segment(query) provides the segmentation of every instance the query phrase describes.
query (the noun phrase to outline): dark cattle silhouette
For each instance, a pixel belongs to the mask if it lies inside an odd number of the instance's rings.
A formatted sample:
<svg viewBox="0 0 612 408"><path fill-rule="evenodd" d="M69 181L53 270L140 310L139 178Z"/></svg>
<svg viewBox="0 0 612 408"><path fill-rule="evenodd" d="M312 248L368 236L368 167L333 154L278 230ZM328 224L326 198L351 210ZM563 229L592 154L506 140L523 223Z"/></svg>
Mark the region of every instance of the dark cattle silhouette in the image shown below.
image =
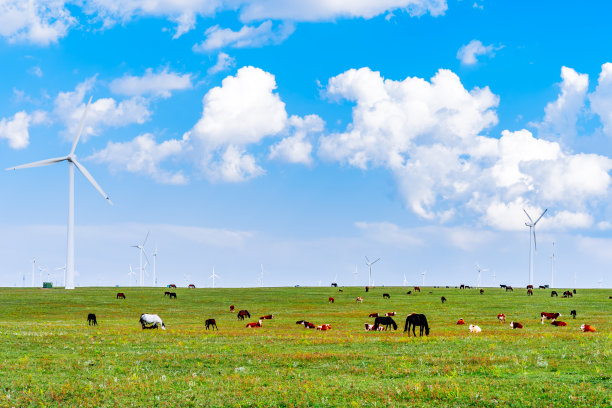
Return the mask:
<svg viewBox="0 0 612 408"><path fill-rule="evenodd" d="M394 330L397 330L397 325L395 321L390 317L386 316L384 317L379 317L375 318L374 326L373 330L375 331L378 330L379 325L380 326L385 326L385 329L388 330L389 326L393 326Z"/></svg>
<svg viewBox="0 0 612 408"><path fill-rule="evenodd" d="M335 301L336 300L332 297L329 297L328 300L329 303L334 303Z"/></svg>
<svg viewBox="0 0 612 408"><path fill-rule="evenodd" d="M570 315L574 318L572 319L576 319L576 310L571 310Z"/></svg>
<svg viewBox="0 0 612 408"><path fill-rule="evenodd" d="M164 296L170 296L170 293L172 292L166 291L164 292Z"/></svg>
<svg viewBox="0 0 612 408"><path fill-rule="evenodd" d="M576 289L573 289L573 294L576 294L577 293Z"/></svg>
<svg viewBox="0 0 612 408"><path fill-rule="evenodd" d="M532 289L528 289L527 291L527 295L529 296L533 296L533 291Z"/></svg>
<svg viewBox="0 0 612 408"><path fill-rule="evenodd" d="M117 292L116 299L126 299L126 297L124 293L123 292L119 292L118 294Z"/></svg>
<svg viewBox="0 0 612 408"><path fill-rule="evenodd" d="M501 287L499 288L505 289L507 286L503 284L498 285Z"/></svg>
<svg viewBox="0 0 612 408"><path fill-rule="evenodd" d="M244 320L245 318L246 317L250 318L251 317L250 313L246 310L240 310L238 313L237 318L240 320Z"/></svg>
<svg viewBox="0 0 612 408"><path fill-rule="evenodd" d="M369 292L370 287L368 286L365 287L365 292Z"/></svg>
<svg viewBox="0 0 612 408"><path fill-rule="evenodd" d="M335 283L331 283L332 288L333 287L337 287L338 286L337 283L333 282Z"/></svg>
<svg viewBox="0 0 612 408"><path fill-rule="evenodd" d="M390 299L390 295L387 293L383 293L382 297L388 299Z"/></svg>
<svg viewBox="0 0 612 408"><path fill-rule="evenodd" d="M558 293L557 292L553 290L552 292L551 290L551 297L558 297Z"/></svg>
<svg viewBox="0 0 612 408"><path fill-rule="evenodd" d="M480 289L480 294L484 294L484 289Z"/></svg>
<svg viewBox="0 0 612 408"><path fill-rule="evenodd" d="M465 289L465 285L463 284L461 284L459 288L460 289Z"/></svg>
<svg viewBox="0 0 612 408"><path fill-rule="evenodd" d="M177 294L174 292L170 292L169 294L169 298L172 299L174 298L175 299L177 298Z"/></svg>
<svg viewBox="0 0 612 408"><path fill-rule="evenodd" d="M513 289L512 286L507 286L505 287L506 291L512 291L513 293Z"/></svg>
<svg viewBox="0 0 612 408"><path fill-rule="evenodd" d="M415 292L420 292L421 290L419 286L415 286L414 289Z"/></svg>
<svg viewBox="0 0 612 408"><path fill-rule="evenodd" d="M407 291L406 293L407 295L411 295L412 291Z"/></svg>
<svg viewBox="0 0 612 408"><path fill-rule="evenodd" d="M379 317L379 313L370 313L368 317L374 318Z"/></svg>
<svg viewBox="0 0 612 408"><path fill-rule="evenodd" d="M194 284L190 284L189 283L188 288L192 288L192 289L196 288Z"/></svg>
<svg viewBox="0 0 612 408"><path fill-rule="evenodd" d="M88 325L97 325L97 322L96 315L92 313L89 313L87 317Z"/></svg>
<svg viewBox="0 0 612 408"><path fill-rule="evenodd" d="M235 311L235 307L234 305L230 305L229 310L230 308L230 312L234 312Z"/></svg>
<svg viewBox="0 0 612 408"><path fill-rule="evenodd" d="M445 303L447 299L443 296L441 298L441 302L444 303Z"/></svg>
<svg viewBox="0 0 612 408"><path fill-rule="evenodd" d="M530 284L526 286L526 289L533 289L533 285Z"/></svg>
<svg viewBox="0 0 612 408"><path fill-rule="evenodd" d="M206 320L205 323L206 330L210 329L209 328L209 326L212 330L216 329L218 330L217 324L215 319L211 318Z"/></svg>
<svg viewBox="0 0 612 408"><path fill-rule="evenodd" d="M408 336L410 331L410 327L412 326L413 335L416 337L415 328L418 326L420 329L420 336L422 336L424 331L426 335L429 335L430 328L429 328L425 314L417 314L413 313L413 314L407 316L405 326L404 332L408 332Z"/></svg>

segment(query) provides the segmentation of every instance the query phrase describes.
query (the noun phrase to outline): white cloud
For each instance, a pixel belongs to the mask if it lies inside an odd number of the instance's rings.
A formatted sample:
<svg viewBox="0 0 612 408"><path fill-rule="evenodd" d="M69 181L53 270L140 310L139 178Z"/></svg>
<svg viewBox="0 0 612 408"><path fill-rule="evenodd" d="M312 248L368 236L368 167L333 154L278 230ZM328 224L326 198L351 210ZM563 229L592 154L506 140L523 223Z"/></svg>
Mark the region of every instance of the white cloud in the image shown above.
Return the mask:
<svg viewBox="0 0 612 408"><path fill-rule="evenodd" d="M587 91L589 79L587 74L580 74L568 67L562 67L561 73L562 81L560 86L561 91L558 97L554 102L550 102L545 108L545 116L541 124L537 125L541 133L552 133L558 138L561 134L565 137L575 137L577 133L576 128L577 119L583 109Z"/></svg>
<svg viewBox="0 0 612 408"><path fill-rule="evenodd" d="M150 176L155 180L161 183L168 184L185 184L189 181L182 171L169 172L160 168L160 163L173 157L177 157L184 153L185 147L185 140L168 140L157 144L152 134L147 133L139 136L128 142L109 142L104 149L96 152L87 158L97 163L107 163L112 171L125 171L138 174L144 174Z"/></svg>
<svg viewBox="0 0 612 408"><path fill-rule="evenodd" d="M605 134L612 137L612 63L606 63L602 65L602 69L598 79L598 84L595 91L588 96L591 104L591 110L599 116L602 123Z"/></svg>
<svg viewBox="0 0 612 408"><path fill-rule="evenodd" d="M142 77L127 75L121 78L113 80L110 84L110 89L113 93L130 96L143 95L151 95L160 96L164 98L170 97L172 91L190 89L192 88L192 81L191 74L181 74L169 72L167 68L158 73L154 73L150 67Z"/></svg>
<svg viewBox="0 0 612 408"><path fill-rule="evenodd" d="M43 46L56 42L67 34L69 28L76 24L75 18L71 16L63 0L1 0L0 5L0 36L6 37L11 42L27 42Z"/></svg>
<svg viewBox="0 0 612 408"><path fill-rule="evenodd" d="M292 116L289 119L288 124L291 128L292 135L281 140L270 148L270 159L274 159L291 163L299 163L308 165L312 164L313 160L311 155L312 149L312 143L309 139L309 135L322 132L324 127L324 122L318 115L309 115L303 118Z"/></svg>
<svg viewBox="0 0 612 408"><path fill-rule="evenodd" d="M423 244L422 240L417 237L416 231L412 230L403 229L393 223L385 222L356 222L355 226L361 230L374 240L385 244L389 244L398 247L408 247L417 246Z"/></svg>
<svg viewBox="0 0 612 408"><path fill-rule="evenodd" d="M485 55L493 55L495 48L493 45L484 46L481 41L475 39L466 45L464 45L457 51L457 59L459 59L463 65L475 65L478 61L476 56Z"/></svg>
<svg viewBox="0 0 612 408"><path fill-rule="evenodd" d="M150 118L151 114L148 108L148 100L139 96L134 97L118 102L112 98L102 98L93 101L88 111L85 125L82 132L81 140L86 141L89 136L98 136L104 127L119 127L131 124L142 124ZM72 140L77 130L86 105L85 95L93 89L96 80L94 76L77 85L75 91L60 92L54 102L54 113L66 127L65 135L68 140Z"/></svg>
<svg viewBox="0 0 612 408"><path fill-rule="evenodd" d="M252 155L247 153L243 147L232 145L227 145L224 149L219 159L203 163L205 173L211 181L234 182L242 182L265 174L265 171L256 163L255 159Z"/></svg>
<svg viewBox="0 0 612 408"><path fill-rule="evenodd" d="M235 59L224 52L220 52L217 57L217 61L214 66L210 67L207 71L208 75L213 75L220 72L227 70L231 68L235 65Z"/></svg>
<svg viewBox="0 0 612 408"><path fill-rule="evenodd" d="M46 113L39 111L35 112L31 115L24 111L19 111L10 119L4 118L0 120L0 139L7 139L9 146L13 149L25 149L29 144L29 126L39 124L46 120Z"/></svg>
<svg viewBox="0 0 612 408"><path fill-rule="evenodd" d="M282 23L274 31L272 20L262 22L258 27L244 25L238 32L227 28L223 29L216 25L207 29L205 33L206 39L193 47L194 51L203 52L229 47L236 48L259 47L270 44L277 44L285 40L288 36L292 34L295 28L292 23Z"/></svg>
<svg viewBox="0 0 612 408"><path fill-rule="evenodd" d="M28 69L28 73L35 76L39 78L41 78L43 75L42 69L38 66L35 66Z"/></svg>

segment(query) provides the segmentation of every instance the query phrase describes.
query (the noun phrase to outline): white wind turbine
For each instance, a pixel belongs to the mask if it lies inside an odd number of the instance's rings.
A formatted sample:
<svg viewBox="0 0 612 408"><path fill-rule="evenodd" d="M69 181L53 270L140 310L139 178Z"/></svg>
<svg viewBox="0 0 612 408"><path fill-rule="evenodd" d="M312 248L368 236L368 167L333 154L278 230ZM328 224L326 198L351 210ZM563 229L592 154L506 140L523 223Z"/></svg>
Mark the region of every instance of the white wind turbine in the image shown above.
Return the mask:
<svg viewBox="0 0 612 408"><path fill-rule="evenodd" d="M145 239L142 244L137 245L133 245L130 247L134 247L139 249L140 253L140 266L139 268L140 276L139 286L144 286L144 275L143 258L143 254L144 254L147 264L149 263L148 258L148 257L144 248L144 244L145 245L149 235L149 230L146 235Z"/></svg>
<svg viewBox="0 0 612 408"><path fill-rule="evenodd" d="M553 249L552 254L550 258L551 258L551 282L550 287L553 288L554 288L554 271L555 253L555 244L554 242L552 243Z"/></svg>
<svg viewBox="0 0 612 408"><path fill-rule="evenodd" d="M481 274L482 272L486 272L489 270L487 269L483 269L480 267L478 262L476 262L476 268L478 272L477 285L478 288L482 287L481 286Z"/></svg>
<svg viewBox="0 0 612 408"><path fill-rule="evenodd" d="M155 249L155 250L152 256L153 256L153 286L156 287L157 287L157 283L156 266L157 249L157 245Z"/></svg>
<svg viewBox="0 0 612 408"><path fill-rule="evenodd" d="M379 261L381 259L379 258L373 261L371 263L366 255L365 257L366 261L366 264L369 268L369 286L372 286L372 281L371 277L372 265Z"/></svg>
<svg viewBox="0 0 612 408"><path fill-rule="evenodd" d="M209 277L209 279L212 279L212 288L215 288L215 280L216 278L220 278L215 272L214 265L212 269L212 273Z"/></svg>
<svg viewBox="0 0 612 408"><path fill-rule="evenodd" d="M40 287L42 287L43 280L42 275L43 277L43 272L47 272L48 271L48 267L44 266L39 266L39 279Z"/></svg>
<svg viewBox="0 0 612 408"><path fill-rule="evenodd" d="M356 263L355 267L355 271L353 273L354 278L355 282L357 282L358 276L358 268Z"/></svg>
<svg viewBox="0 0 612 408"><path fill-rule="evenodd" d="M425 286L425 278L427 271L428 270L425 270L421 273L422 277L422 286Z"/></svg>
<svg viewBox="0 0 612 408"><path fill-rule="evenodd" d="M533 255L537 248L535 229L536 225L548 210L546 208L535 222L533 220L530 216L525 209L523 209L529 220L529 222L526 222L525 225L530 228L529 235L530 233L530 243L529 256L530 260L529 277L529 284L533 285L534 270L534 266ZM532 249L532 237L533 235L533 252Z"/></svg>
<svg viewBox="0 0 612 408"><path fill-rule="evenodd" d="M36 259L32 259L32 266L31 283L31 287L35 287L35 271Z"/></svg>
<svg viewBox="0 0 612 408"><path fill-rule="evenodd" d="M264 284L264 270L263 263L260 264L261 268L260 277L259 276L258 282L261 288Z"/></svg>
<svg viewBox="0 0 612 408"><path fill-rule="evenodd" d="M66 161L69 163L69 193L68 216L67 241L67 279L65 289L74 289L74 217L74 168L75 166L81 173L108 202L112 205L111 200L101 188L85 167L78 162L75 154L75 150L79 141L84 124L87 111L91 102L92 98L90 98L84 112L75 137L70 153L66 156L48 159L8 168L5 170L13 170L27 168L44 166Z"/></svg>
<svg viewBox="0 0 612 408"><path fill-rule="evenodd" d="M403 286L407 286L407 280L405 272L403 275Z"/></svg>
<svg viewBox="0 0 612 408"><path fill-rule="evenodd" d="M131 264L129 266L129 272L127 273L129 280L130 285L132 282L132 277L135 277L136 273L136 272L133 271Z"/></svg>
<svg viewBox="0 0 612 408"><path fill-rule="evenodd" d="M63 267L56 267L55 269L56 271L63 270L63 282L65 288L66 282L66 270L67 268L65 264Z"/></svg>

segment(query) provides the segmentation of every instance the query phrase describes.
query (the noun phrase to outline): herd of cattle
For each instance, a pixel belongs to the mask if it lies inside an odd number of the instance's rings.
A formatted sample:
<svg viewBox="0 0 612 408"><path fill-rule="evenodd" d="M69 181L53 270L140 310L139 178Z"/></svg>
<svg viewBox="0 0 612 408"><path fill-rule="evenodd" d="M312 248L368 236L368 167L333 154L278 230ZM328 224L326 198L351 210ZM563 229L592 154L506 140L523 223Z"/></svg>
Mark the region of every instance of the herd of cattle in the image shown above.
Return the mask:
<svg viewBox="0 0 612 408"><path fill-rule="evenodd" d="M365 323L365 331L381 331L393 329L397 330L397 324L393 319L397 312L387 312L383 316L378 313L371 313L367 316L375 319L373 324ZM416 326L420 329L420 335L429 335L430 331L426 316L422 314L412 313L406 317L404 332L410 333L410 327L415 337ZM141 315L139 319L142 329L155 329L160 328L165 331L165 325L160 317L156 314L145 314ZM560 313L541 312L540 316L541 324L546 320L550 320L552 325L558 327L568 326L566 322L558 320ZM309 329L314 329L325 331L332 329L330 324L317 325L305 320L300 320L295 323ZM246 328L263 328L263 321L273 319L274 315L263 315L255 322L246 323ZM252 317L246 308L238 311L237 317L240 321ZM205 320L206 329L218 330L215 318ZM89 325L97 325L97 319L95 313L88 313L87 320ZM595 328L588 324L582 324L579 329L583 332L596 332ZM469 333L479 333L483 330L477 325L469 324ZM518 322L511 321L509 326L513 329L521 329L525 326ZM167 291L163 294L171 299L177 299L177 293ZM503 312L496 316L500 323L506 323L506 316ZM572 292L568 290L563 293L563 297L572 297L576 292L575 288ZM126 299L125 293L118 292L115 299ZM527 285L528 295L533 295L533 285ZM465 319L460 318L455 325L466 325ZM570 314L575 320L577 314L576 310L571 310ZM513 291L512 286L500 285L504 289ZM328 303L335 303L335 297L328 297ZM235 313L235 306L230 304L229 311ZM389 293L383 293L383 299L390 299ZM363 299L360 295L355 301L359 303L363 303ZM415 285L414 292L420 292L421 288ZM468 285L461 285L460 289L470 289ZM553 290L550 296L558 296L557 292ZM442 303L446 302L446 298L442 295L441 299ZM480 289L480 294L484 293L484 289ZM366 287L366 293L370 288ZM412 290L406 293L411 294ZM545 288L540 285L540 289Z"/></svg>

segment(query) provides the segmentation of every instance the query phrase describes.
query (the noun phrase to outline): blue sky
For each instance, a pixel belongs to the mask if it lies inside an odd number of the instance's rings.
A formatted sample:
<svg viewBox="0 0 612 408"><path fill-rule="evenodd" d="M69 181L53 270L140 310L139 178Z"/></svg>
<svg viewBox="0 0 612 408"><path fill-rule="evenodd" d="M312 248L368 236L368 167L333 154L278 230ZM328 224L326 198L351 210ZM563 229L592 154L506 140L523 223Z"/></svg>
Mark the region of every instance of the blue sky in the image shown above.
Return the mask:
<svg viewBox="0 0 612 408"><path fill-rule="evenodd" d="M210 286L212 265L220 277L217 286L255 286L263 263L265 285L327 285L334 279L345 285L368 283L364 256L383 259L373 267L376 285L422 284L441 285L476 284L476 262L486 269L482 284L527 284L529 238L523 207L533 216L550 209L537 227L538 249L535 259L535 284L550 284L552 242L556 245L556 286L610 287L609 268L612 261L612 210L610 203L612 156L612 60L606 22L611 7L603 1L577 7L569 2L547 3L487 1L404 0L366 1L196 0L156 3L139 0L121 1L121 8L105 0L20 2L0 1L0 77L0 160L2 168L67 154L88 98L94 96L76 154L115 203L111 208L78 172L76 176L76 285L130 284L129 267L138 268L138 252L132 247L150 233L147 249L150 256L157 246L158 282ZM0 285L31 285L32 259L36 259L36 272L60 283L66 248L67 165L1 172Z"/></svg>

